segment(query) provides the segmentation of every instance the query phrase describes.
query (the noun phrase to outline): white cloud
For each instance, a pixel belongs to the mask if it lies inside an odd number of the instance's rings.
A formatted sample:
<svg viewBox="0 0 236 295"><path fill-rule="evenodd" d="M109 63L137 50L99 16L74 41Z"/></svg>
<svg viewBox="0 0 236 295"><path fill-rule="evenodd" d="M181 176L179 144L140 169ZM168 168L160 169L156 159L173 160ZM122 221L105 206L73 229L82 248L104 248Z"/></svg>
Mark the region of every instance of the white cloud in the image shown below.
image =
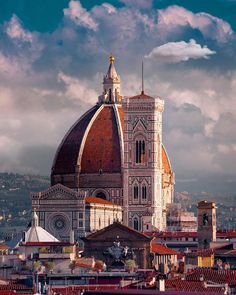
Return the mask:
<svg viewBox="0 0 236 295"><path fill-rule="evenodd" d="M16 15L13 15L10 21L7 23L6 28L6 32L7 34L11 39L15 39L19 41L27 42L32 43L34 39L34 35L26 30L24 30L22 26L20 21Z"/></svg>
<svg viewBox="0 0 236 295"><path fill-rule="evenodd" d="M235 166L232 160L235 155L236 140L234 136L234 120L221 115L228 112L232 113L232 117L236 116L235 94L236 90L236 72L224 69L228 64L235 63L233 53L229 59L230 52L234 52L233 39L226 44L217 44L210 39L211 47L208 38L221 42L229 39L233 32L227 23L208 14L195 14L181 7L172 7L159 11L159 18L157 18L154 10L148 12L132 5L137 1L125 0L127 4L120 9L106 3L95 6L88 11L82 7L79 1L68 1L68 8L64 10L64 19L55 31L49 34L32 32L27 31L21 21L13 18L0 29L5 31L0 35L4 38L0 43L0 107L2 111L0 122L0 147L6 152L0 155L0 171L6 169L14 171L34 171L46 174L50 173L51 162L57 146L68 129L90 106L95 104L102 87L102 77L94 73L99 72L106 73L109 53L113 52L117 57L117 68L122 80L122 95L132 95L141 91L140 74L140 61L146 52L152 54L151 49L159 48L158 58L164 59L167 52L172 59L185 60L192 58L205 58L213 53L212 49L216 48L217 54L214 59L214 63L196 63L196 68L191 68L191 63L168 64L147 62L145 66L145 92L162 96L165 100L165 111L163 115L163 138L177 176L183 174L189 178L202 175L202 166L205 173L228 171L226 165L231 161L232 180L235 173ZM38 43L46 48L40 54L32 56L32 47L37 52ZM198 42L172 42L186 39L191 34ZM224 53L224 66L220 59ZM208 48L201 45L207 44Z"/></svg>
<svg viewBox="0 0 236 295"><path fill-rule="evenodd" d="M205 46L201 47L201 45L196 43L196 41L192 39L188 43L184 41L176 42L170 42L155 48L147 55L145 57L150 59L155 58L163 60L167 62L174 62L187 61L190 59L194 59L207 58L211 55L216 53L217 52L211 50Z"/></svg>
<svg viewBox="0 0 236 295"><path fill-rule="evenodd" d="M218 172L223 172L220 166L214 160L214 154L210 148L209 142L206 142L206 139L204 135L200 133L188 134L179 129L173 128L169 133L164 135L166 144L168 148L168 153L173 156L170 158L173 165L173 161L174 161L174 166L186 176L191 176L195 173L201 173L204 166L204 171L207 171L207 173ZM173 160L175 159L180 159L178 162ZM170 149L170 147L174 147L174 149Z"/></svg>
<svg viewBox="0 0 236 295"><path fill-rule="evenodd" d="M29 68L33 62L37 60L41 55L41 53L44 47L43 43L39 41L40 34L36 32L30 32L23 27L22 23L19 18L15 15L13 15L10 20L10 21L5 23L3 27L7 36L11 40L15 47L15 54L10 57L5 57L5 59L8 58L10 63L14 64L11 70L13 73L20 67L25 70Z"/></svg>
<svg viewBox="0 0 236 295"><path fill-rule="evenodd" d="M58 79L59 83L60 81L64 83L66 87L66 89L65 96L73 101L79 103L77 104L84 103L96 103L98 96L98 95L95 90L93 90L87 81L83 81L77 78L70 76L63 74L65 73L60 72L58 75Z"/></svg>
<svg viewBox="0 0 236 295"><path fill-rule="evenodd" d="M22 62L24 61L20 60L13 56L8 56L4 55L0 50L0 73L1 73L9 77L15 76L20 74L20 75L24 74L22 73L29 68L29 66L27 62Z"/></svg>
<svg viewBox="0 0 236 295"><path fill-rule="evenodd" d="M211 38L209 39L214 39L220 42L226 42L231 36L233 32L230 25L225 21L221 19L211 15L207 13L203 13L203 12L195 14L188 10L182 7L178 6L169 6L167 9L158 10L158 27L165 32L170 32L170 33L174 31L180 27L191 27L192 29L196 29L200 30L204 37Z"/></svg>
<svg viewBox="0 0 236 295"><path fill-rule="evenodd" d="M85 27L92 30L96 31L98 27L98 25L94 20L89 12L80 5L82 4L78 1L72 0L69 3L69 8L64 9L64 15L70 19L76 24L80 26Z"/></svg>
<svg viewBox="0 0 236 295"><path fill-rule="evenodd" d="M102 7L104 7L109 14L113 14L117 12L117 9L112 5L108 3L104 3L103 2Z"/></svg>

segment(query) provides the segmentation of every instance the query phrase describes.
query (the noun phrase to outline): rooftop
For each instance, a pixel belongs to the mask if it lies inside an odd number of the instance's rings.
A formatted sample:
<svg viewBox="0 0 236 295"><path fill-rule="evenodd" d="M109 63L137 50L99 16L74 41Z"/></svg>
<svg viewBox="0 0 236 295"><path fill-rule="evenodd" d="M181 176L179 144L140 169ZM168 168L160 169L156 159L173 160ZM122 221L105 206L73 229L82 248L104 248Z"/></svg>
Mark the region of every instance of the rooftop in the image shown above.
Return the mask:
<svg viewBox="0 0 236 295"><path fill-rule="evenodd" d="M155 244L155 240L151 242L151 252L162 255L177 255L178 253L178 252L174 250L163 245L157 244Z"/></svg>
<svg viewBox="0 0 236 295"><path fill-rule="evenodd" d="M86 197L85 200L86 203L89 204L94 204L92 203L96 204L107 205L116 206L120 206L104 199L99 198L95 197Z"/></svg>

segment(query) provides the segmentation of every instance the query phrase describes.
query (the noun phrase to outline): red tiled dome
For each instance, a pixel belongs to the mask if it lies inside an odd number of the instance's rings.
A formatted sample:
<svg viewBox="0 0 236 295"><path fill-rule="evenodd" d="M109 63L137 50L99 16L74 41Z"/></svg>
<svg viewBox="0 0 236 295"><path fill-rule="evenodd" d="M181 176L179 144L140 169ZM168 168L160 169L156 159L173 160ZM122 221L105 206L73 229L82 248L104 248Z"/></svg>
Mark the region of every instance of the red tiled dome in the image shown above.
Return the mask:
<svg viewBox="0 0 236 295"><path fill-rule="evenodd" d="M124 114L121 106L102 104L92 108L87 112L76 122L65 136L57 151L52 168L52 172L51 177L52 181L52 185L58 182L60 182L66 185L66 179L72 175L75 175L69 187L78 187L72 183L75 182L76 175L89 175L102 173L107 174L111 174L116 173L121 174L121 169L122 165L121 160L121 144L120 133L123 137L124 121ZM166 152L163 146L162 153L163 165L165 173L171 173L171 168L170 163Z"/></svg>
<svg viewBox="0 0 236 295"><path fill-rule="evenodd" d="M74 173L77 162L78 157L80 150L81 144L85 134L87 128L93 117L98 109L99 108L95 106L87 112L73 125L69 131L65 136L62 142L57 151L54 161L52 169L52 174L65 174Z"/></svg>
<svg viewBox="0 0 236 295"><path fill-rule="evenodd" d="M120 143L117 122L115 116L115 111L112 106L105 106L100 112L94 121L88 133L87 137L85 141L84 148L82 153L81 166L81 173L97 173L101 168L103 173L121 173L121 156Z"/></svg>

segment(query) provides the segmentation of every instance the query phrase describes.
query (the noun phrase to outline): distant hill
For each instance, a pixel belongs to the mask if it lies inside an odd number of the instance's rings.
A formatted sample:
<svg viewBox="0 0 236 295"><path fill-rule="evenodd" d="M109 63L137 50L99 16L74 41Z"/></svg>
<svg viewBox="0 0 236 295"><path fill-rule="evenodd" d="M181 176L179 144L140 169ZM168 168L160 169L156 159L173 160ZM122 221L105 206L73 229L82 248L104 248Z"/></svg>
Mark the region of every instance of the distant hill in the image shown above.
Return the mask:
<svg viewBox="0 0 236 295"><path fill-rule="evenodd" d="M31 207L30 192L36 192L44 190L50 186L50 180L48 176L32 175L23 175L12 173L0 173L0 239L10 238L20 232L26 229L27 226L31 220ZM236 229L236 198L235 194L223 193L220 191L212 193L206 191L198 192L196 187L195 193L188 189L188 183L181 183L184 189L181 192L180 186L176 185L175 202L181 204L187 210L197 213L197 203L202 200L215 201L217 205L217 224L220 229Z"/></svg>
<svg viewBox="0 0 236 295"><path fill-rule="evenodd" d="M47 188L50 184L49 177L36 175L23 175L12 173L0 173L0 240L6 236L10 236L17 232L18 232L25 228L31 219L31 209L30 192L35 192L43 190Z"/></svg>

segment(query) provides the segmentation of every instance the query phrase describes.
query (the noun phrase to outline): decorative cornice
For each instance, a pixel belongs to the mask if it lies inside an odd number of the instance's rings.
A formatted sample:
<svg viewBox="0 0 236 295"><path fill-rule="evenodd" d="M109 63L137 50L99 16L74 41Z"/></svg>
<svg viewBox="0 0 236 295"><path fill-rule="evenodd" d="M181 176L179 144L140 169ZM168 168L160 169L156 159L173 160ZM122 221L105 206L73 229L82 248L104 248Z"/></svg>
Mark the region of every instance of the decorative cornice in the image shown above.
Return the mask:
<svg viewBox="0 0 236 295"><path fill-rule="evenodd" d="M41 192L33 193L31 193L31 196L32 200L40 199L68 199L83 200L84 198L84 196L73 190L59 183L55 185L50 187L46 190ZM60 193L61 198L59 196Z"/></svg>

